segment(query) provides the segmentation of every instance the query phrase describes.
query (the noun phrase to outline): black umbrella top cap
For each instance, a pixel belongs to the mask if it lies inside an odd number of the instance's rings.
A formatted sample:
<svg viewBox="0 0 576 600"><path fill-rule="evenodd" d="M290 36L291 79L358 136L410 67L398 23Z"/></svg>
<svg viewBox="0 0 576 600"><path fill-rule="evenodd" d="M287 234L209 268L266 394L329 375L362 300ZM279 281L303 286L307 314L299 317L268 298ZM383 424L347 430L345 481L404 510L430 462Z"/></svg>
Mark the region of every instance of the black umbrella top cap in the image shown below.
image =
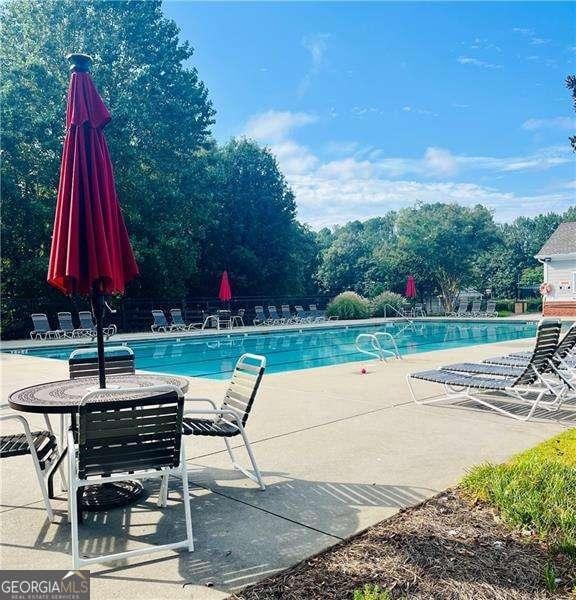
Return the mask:
<svg viewBox="0 0 576 600"><path fill-rule="evenodd" d="M92 57L86 54L78 53L72 53L65 56L70 63L70 72L89 72L92 61Z"/></svg>

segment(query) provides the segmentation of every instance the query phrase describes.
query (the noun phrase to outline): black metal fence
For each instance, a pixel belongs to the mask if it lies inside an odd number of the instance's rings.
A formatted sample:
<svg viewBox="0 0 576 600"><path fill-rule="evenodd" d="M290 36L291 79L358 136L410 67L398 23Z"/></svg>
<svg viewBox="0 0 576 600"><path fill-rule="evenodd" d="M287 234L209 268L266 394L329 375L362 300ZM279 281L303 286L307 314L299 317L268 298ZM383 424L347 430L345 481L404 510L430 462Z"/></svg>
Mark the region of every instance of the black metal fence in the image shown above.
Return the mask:
<svg viewBox="0 0 576 600"><path fill-rule="evenodd" d="M258 305L266 306L273 305L279 308L283 304L287 304L293 309L295 305L301 305L307 308L311 304L315 304L320 308L325 308L329 300L327 296L318 295L314 296L243 296L224 303L214 298L207 297L185 298L129 298L113 299L110 303L115 312L106 314L106 324L115 324L120 332L149 331L152 321L151 310L160 309L167 312L173 308L180 308L186 322L201 322L205 315L214 314L218 309L229 308L234 312L241 308L246 310L245 324L251 324L254 316L254 307ZM27 338L32 328L31 314L37 312L47 314L51 327L58 328L57 312L71 311L75 325L79 325L77 314L79 310L90 310L89 300L79 298L61 297L40 302L36 299L2 299L1 326L0 337L5 340Z"/></svg>

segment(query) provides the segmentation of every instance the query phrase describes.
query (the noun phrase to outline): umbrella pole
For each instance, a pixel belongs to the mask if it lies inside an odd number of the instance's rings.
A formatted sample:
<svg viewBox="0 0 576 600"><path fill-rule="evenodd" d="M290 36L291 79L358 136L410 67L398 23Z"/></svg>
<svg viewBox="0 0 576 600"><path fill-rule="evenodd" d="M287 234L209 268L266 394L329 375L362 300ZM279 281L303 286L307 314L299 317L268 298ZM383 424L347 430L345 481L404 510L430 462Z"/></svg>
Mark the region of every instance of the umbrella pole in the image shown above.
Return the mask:
<svg viewBox="0 0 576 600"><path fill-rule="evenodd" d="M104 339L103 330L104 304L104 296L99 291L95 290L92 297L92 305L96 323L97 345L99 383L99 387L102 389L106 388L105 361Z"/></svg>

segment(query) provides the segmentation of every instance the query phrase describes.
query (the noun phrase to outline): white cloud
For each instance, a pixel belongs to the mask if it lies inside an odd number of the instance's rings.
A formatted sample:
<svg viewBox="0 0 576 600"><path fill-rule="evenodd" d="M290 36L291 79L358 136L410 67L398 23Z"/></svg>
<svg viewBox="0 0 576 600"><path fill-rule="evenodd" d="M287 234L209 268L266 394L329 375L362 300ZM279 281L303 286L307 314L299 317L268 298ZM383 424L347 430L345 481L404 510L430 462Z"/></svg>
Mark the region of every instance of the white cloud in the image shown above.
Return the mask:
<svg viewBox="0 0 576 600"><path fill-rule="evenodd" d="M551 40L539 37L536 32L533 28L515 27L512 31L526 38L531 45L543 45L550 44Z"/></svg>
<svg viewBox="0 0 576 600"><path fill-rule="evenodd" d="M430 147L425 151L424 161L425 165L430 168L433 172L444 175L448 175L455 174L458 169L458 159L448 151L440 148Z"/></svg>
<svg viewBox="0 0 576 600"><path fill-rule="evenodd" d="M299 97L304 96L311 84L314 77L319 73L325 62L325 57L328 46L328 40L331 35L324 33L316 33L316 34L304 37L302 41L302 46L310 53L311 64L308 71L300 82L297 92Z"/></svg>
<svg viewBox="0 0 576 600"><path fill-rule="evenodd" d="M489 69L501 69L502 65L491 63L472 57L464 56L460 56L457 60L460 64L474 66Z"/></svg>
<svg viewBox="0 0 576 600"><path fill-rule="evenodd" d="M464 175L471 177L483 170L495 174L544 169L571 162L572 156L568 146L553 146L525 156L499 157L458 155L447 149L431 146L419 157L383 157L382 150L372 147L363 147L354 142L333 142L324 148L341 158L324 162L306 146L295 141L292 134L295 129L314 122L317 118L308 113L269 111L252 117L245 126L245 132L268 145L276 155L281 169L295 192L300 218L316 227L345 222L352 219L365 219L419 202L455 202L466 205L483 204L495 210L497 220L509 220L521 214L530 215L546 211L564 211L573 201L573 190L566 188L557 193L524 196L461 180ZM461 178L457 181L446 180L457 176Z"/></svg>
<svg viewBox="0 0 576 600"><path fill-rule="evenodd" d="M522 35L529 36L533 36L535 35L535 31L531 28L515 27L514 29L513 27L513 32L518 33Z"/></svg>
<svg viewBox="0 0 576 600"><path fill-rule="evenodd" d="M434 112L427 109L424 109L408 105L401 108L403 112L415 114L427 116L434 116L434 117L438 116L436 112L435 114Z"/></svg>
<svg viewBox="0 0 576 600"><path fill-rule="evenodd" d="M576 130L576 118L570 117L560 117L544 118L539 119L537 118L533 118L529 119L523 123L522 128L526 130L531 131L546 129L567 130L572 131Z"/></svg>
<svg viewBox="0 0 576 600"><path fill-rule="evenodd" d="M265 143L271 143L279 141L285 138L293 129L315 122L317 119L315 115L303 112L277 111L272 110L256 115L250 118L244 127L243 134Z"/></svg>

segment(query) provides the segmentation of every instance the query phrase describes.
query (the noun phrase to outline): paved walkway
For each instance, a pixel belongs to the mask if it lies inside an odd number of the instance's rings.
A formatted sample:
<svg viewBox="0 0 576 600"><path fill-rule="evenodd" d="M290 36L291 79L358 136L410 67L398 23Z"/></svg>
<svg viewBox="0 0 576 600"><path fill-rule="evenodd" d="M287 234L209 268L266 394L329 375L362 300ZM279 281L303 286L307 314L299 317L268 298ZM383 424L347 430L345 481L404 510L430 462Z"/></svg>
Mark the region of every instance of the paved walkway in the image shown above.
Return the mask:
<svg viewBox="0 0 576 600"><path fill-rule="evenodd" d="M469 467L485 460L501 461L575 423L576 409L573 404L552 417L549 413L528 424L515 421L474 406L412 405L404 380L406 373L460 360L475 360L525 347L529 341L518 341L412 355L385 364L367 361L368 374L360 375L361 362L266 376L247 428L268 488L265 493L230 469L222 441L187 438L196 552L166 552L92 568L92 598L179 599L218 599L325 548L457 482ZM0 568L70 568L70 532L64 500L56 503L57 523L47 523L28 456L2 462ZM156 510L156 483L145 484L151 495L131 510L119 510L89 515L82 529L81 550L88 554L102 550L115 551L178 539L183 533L183 511L175 480L167 509ZM38 382L67 377L66 362L15 355L2 355L2 390L4 402L9 391ZM226 382L192 378L189 395L221 397ZM422 395L438 393L438 386L422 382L417 388ZM31 422L42 428L42 419L31 415Z"/></svg>

